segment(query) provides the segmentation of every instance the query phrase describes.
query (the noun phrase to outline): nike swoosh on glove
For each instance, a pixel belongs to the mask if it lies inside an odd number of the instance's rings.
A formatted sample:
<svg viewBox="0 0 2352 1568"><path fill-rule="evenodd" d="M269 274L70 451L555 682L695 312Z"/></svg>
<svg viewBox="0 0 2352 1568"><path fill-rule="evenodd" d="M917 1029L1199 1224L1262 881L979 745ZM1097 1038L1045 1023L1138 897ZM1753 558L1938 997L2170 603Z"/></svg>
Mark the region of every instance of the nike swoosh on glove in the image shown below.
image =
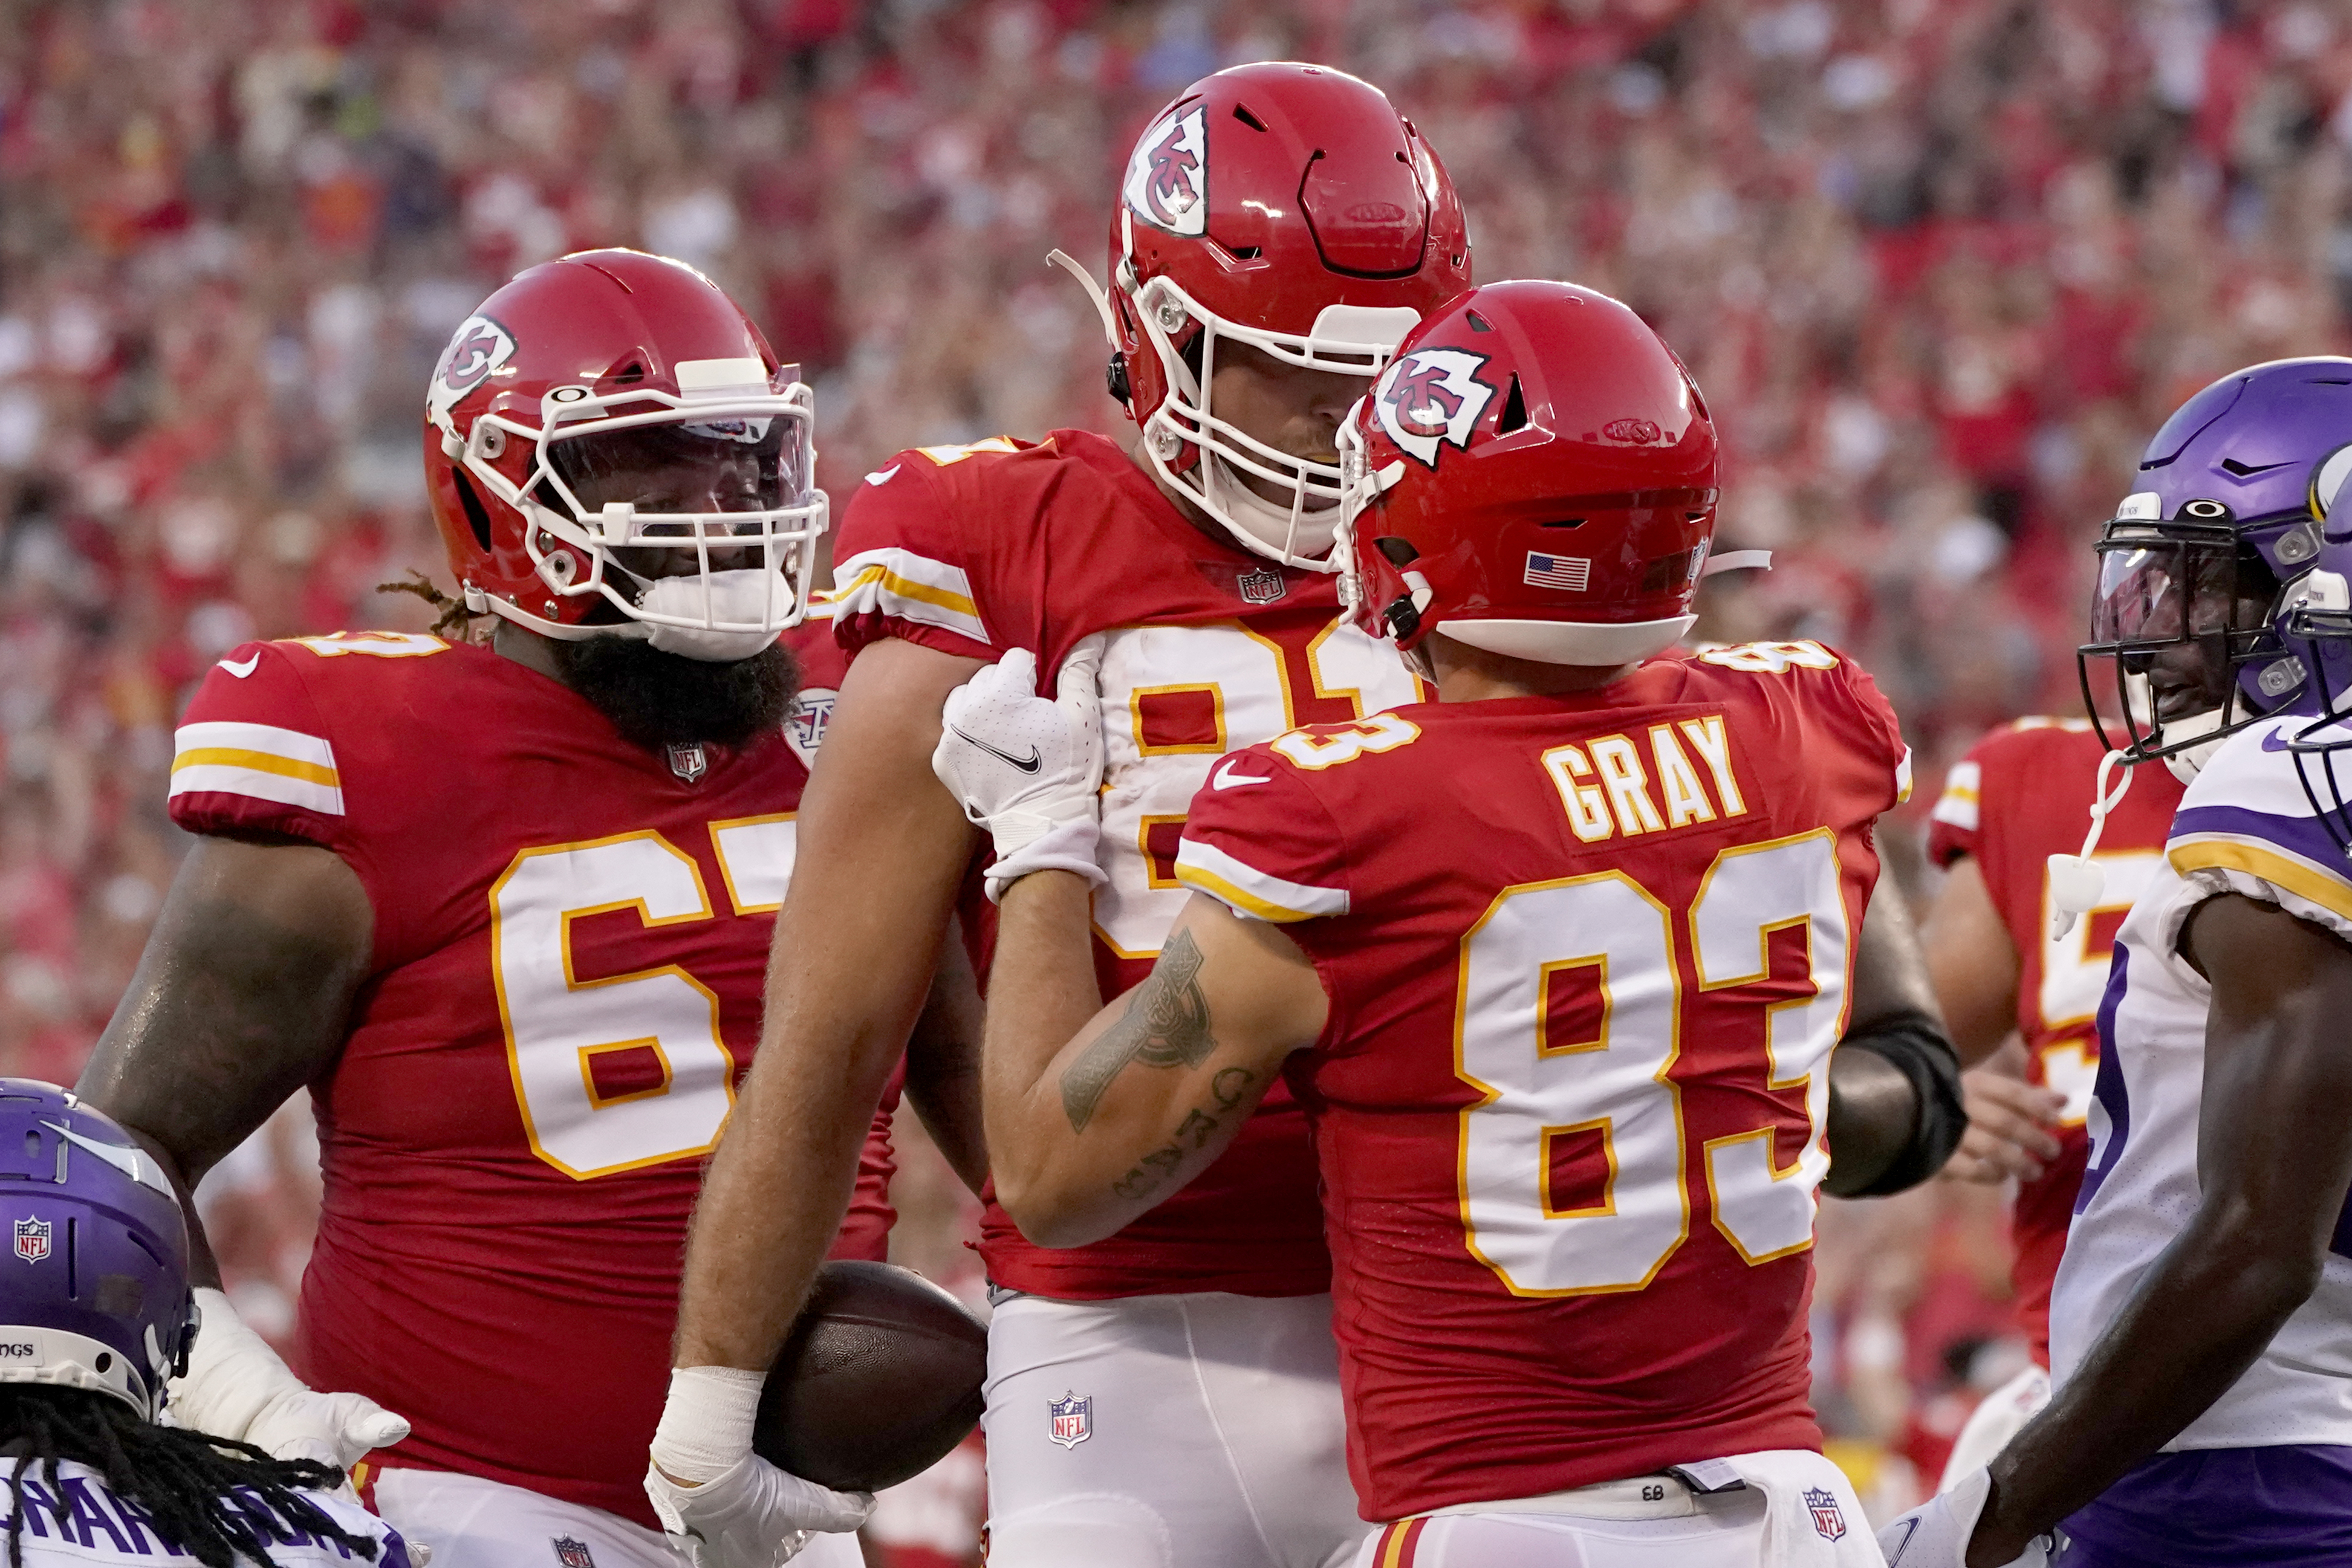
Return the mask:
<svg viewBox="0 0 2352 1568"><path fill-rule="evenodd" d="M308 1458L347 1469L374 1449L406 1438L411 1423L357 1393L316 1391L296 1377L269 1346L241 1320L225 1293L201 1287L195 1292L202 1317L186 1375L170 1383L168 1406L175 1422L182 1427L251 1443L279 1458Z"/></svg>
<svg viewBox="0 0 2352 1568"><path fill-rule="evenodd" d="M1979 1468L1943 1492L1889 1523L1876 1533L1877 1543L1891 1568L1965 1568L1965 1552L1991 1490L1989 1469ZM2049 1559L2046 1537L2040 1539L2003 1568L2046 1568Z"/></svg>
<svg viewBox="0 0 2352 1568"><path fill-rule="evenodd" d="M649 1466L645 1489L670 1542L698 1568L779 1568L803 1550L814 1532L854 1531L863 1524L874 1507L871 1494L838 1492L793 1475L751 1453L709 1482L690 1487L671 1480L656 1467Z"/></svg>
<svg viewBox="0 0 2352 1568"><path fill-rule="evenodd" d="M1076 873L1097 886L1108 881L1095 860L1103 760L1097 676L1105 639L1099 634L1078 643L1062 667L1053 700L1035 695L1036 658L1029 650L1014 649L950 694L943 707L941 737L931 759L934 771L973 822L990 831L997 859L985 873L988 895L994 901L1012 882L1038 870L1059 869Z"/></svg>

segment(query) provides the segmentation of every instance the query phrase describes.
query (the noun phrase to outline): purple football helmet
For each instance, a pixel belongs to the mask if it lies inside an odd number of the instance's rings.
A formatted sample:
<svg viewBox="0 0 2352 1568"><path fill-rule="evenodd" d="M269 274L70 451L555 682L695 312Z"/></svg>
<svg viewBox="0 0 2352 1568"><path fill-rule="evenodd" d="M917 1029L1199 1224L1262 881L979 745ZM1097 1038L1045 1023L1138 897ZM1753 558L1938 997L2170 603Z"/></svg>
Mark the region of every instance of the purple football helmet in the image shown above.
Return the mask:
<svg viewBox="0 0 2352 1568"><path fill-rule="evenodd" d="M2317 570L2352 565L2352 530L2332 538L2323 532L2327 510L2352 464L2352 358L2316 357L2266 362L2229 374L2196 393L2168 420L2144 452L2134 493L2125 498L2099 541L2100 573L2093 608L2093 639L2078 651L2084 694L2103 738L2135 762L2204 754L2223 737L2266 716L2306 705L2322 711L2305 580ZM2125 680L2124 744L2118 747L2091 695L2090 660L2113 656ZM2350 623L2333 643L2340 659Z"/></svg>
<svg viewBox="0 0 2352 1568"><path fill-rule="evenodd" d="M0 1078L0 1224L7 1228L13 1251L0 1260L0 1383L47 1384L111 1395L152 1420L162 1408L167 1378L184 1370L196 1324L184 1217L170 1179L119 1124L54 1085L28 1079Z"/></svg>

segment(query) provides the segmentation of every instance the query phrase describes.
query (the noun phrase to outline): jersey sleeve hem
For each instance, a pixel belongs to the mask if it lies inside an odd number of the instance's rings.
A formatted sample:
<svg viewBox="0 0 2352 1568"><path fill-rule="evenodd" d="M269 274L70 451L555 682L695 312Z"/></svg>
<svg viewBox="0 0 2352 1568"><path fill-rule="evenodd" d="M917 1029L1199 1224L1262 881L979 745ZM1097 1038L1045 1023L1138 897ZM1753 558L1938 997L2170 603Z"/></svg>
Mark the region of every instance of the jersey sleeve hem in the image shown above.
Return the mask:
<svg viewBox="0 0 2352 1568"><path fill-rule="evenodd" d="M961 569L897 546L863 551L836 566L834 599L837 626L860 618L874 617L948 632L986 650L992 643L972 595L970 576Z"/></svg>
<svg viewBox="0 0 2352 1568"><path fill-rule="evenodd" d="M1188 836L1181 841L1173 872L1178 882L1223 904L1241 915L1271 923L1285 924L1347 915L1351 902L1348 890L1291 882L1262 871L1228 853Z"/></svg>
<svg viewBox="0 0 2352 1568"><path fill-rule="evenodd" d="M2166 853L2175 872L2208 897L2233 894L2278 907L2352 941L2352 886L2287 852L2236 840L2200 839L2171 844ZM2181 900L2166 922L2165 941L2168 947L2175 944L2189 915L2203 899Z"/></svg>

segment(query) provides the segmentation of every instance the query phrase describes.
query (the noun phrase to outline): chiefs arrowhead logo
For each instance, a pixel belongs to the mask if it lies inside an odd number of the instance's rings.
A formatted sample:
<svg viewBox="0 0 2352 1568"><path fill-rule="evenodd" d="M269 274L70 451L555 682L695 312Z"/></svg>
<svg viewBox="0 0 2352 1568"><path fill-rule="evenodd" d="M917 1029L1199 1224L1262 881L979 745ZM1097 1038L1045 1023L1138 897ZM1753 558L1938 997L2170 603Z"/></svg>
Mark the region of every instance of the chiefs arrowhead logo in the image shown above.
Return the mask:
<svg viewBox="0 0 2352 1568"><path fill-rule="evenodd" d="M1123 185L1124 200L1139 219L1166 232L1194 237L1206 232L1205 108L1196 107L1145 136L1132 153Z"/></svg>
<svg viewBox="0 0 2352 1568"><path fill-rule="evenodd" d="M1442 443L1465 448L1473 427L1496 391L1474 373L1486 363L1486 357L1453 348L1418 350L1399 359L1385 371L1373 394L1373 408L1380 425L1399 448L1425 465L1434 468Z"/></svg>
<svg viewBox="0 0 2352 1568"><path fill-rule="evenodd" d="M427 391L430 414L445 419L453 407L491 373L507 364L515 351L515 340L503 327L488 318L478 315L468 318L457 330L440 360Z"/></svg>

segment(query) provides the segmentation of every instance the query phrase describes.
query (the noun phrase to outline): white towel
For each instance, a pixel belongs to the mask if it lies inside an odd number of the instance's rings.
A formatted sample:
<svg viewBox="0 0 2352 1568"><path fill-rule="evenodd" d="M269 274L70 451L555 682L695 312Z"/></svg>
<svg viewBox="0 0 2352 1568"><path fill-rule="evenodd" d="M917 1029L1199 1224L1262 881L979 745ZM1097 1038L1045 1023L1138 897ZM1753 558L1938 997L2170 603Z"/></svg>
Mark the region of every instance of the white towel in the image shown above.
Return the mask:
<svg viewBox="0 0 2352 1568"><path fill-rule="evenodd" d="M1884 1562L1857 1495L1843 1472L1820 1453L1805 1450L1766 1450L1675 1467L1675 1470L1701 1487L1716 1490L1735 1478L1763 1495L1766 1500L1764 1549L1759 1568L1884 1568Z"/></svg>

